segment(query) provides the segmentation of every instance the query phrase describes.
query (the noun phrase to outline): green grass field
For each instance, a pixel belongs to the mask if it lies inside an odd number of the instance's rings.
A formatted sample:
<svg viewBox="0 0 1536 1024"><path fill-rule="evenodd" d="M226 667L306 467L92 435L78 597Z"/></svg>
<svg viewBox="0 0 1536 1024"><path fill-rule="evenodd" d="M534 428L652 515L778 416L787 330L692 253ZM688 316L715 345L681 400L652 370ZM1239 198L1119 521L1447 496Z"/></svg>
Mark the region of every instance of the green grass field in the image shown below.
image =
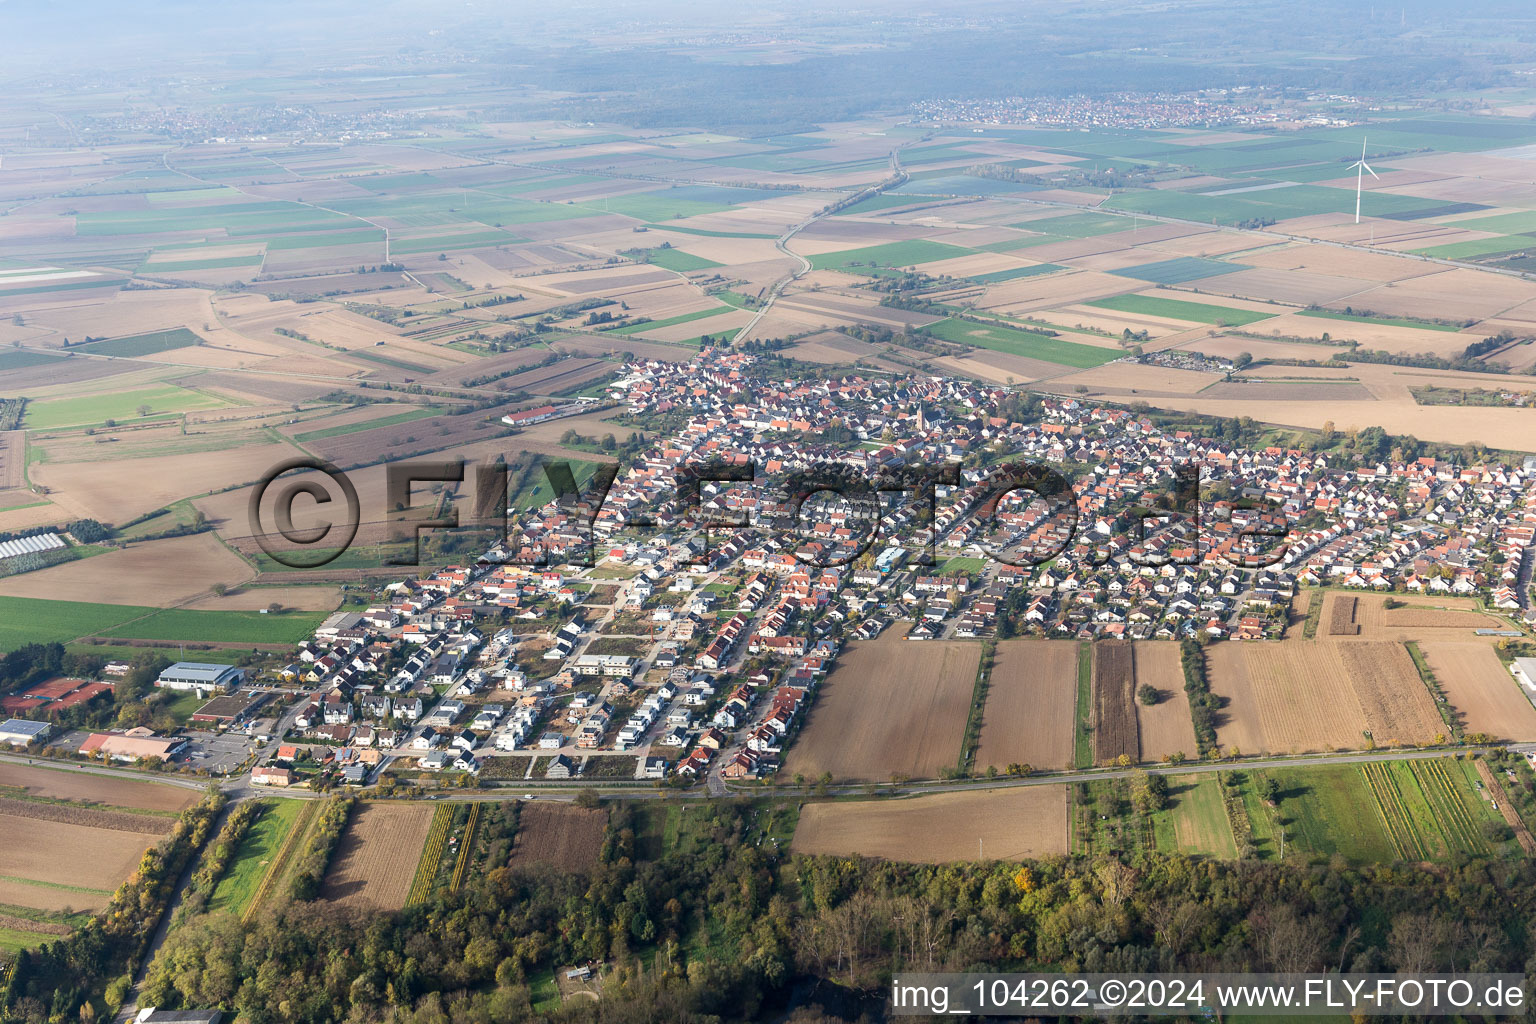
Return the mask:
<svg viewBox="0 0 1536 1024"><path fill-rule="evenodd" d="M230 404L221 399L171 385L160 385L155 387L130 391L82 396L75 398L46 399L28 403L24 416L24 426L29 429L50 429L96 425L112 420L121 423L146 418L154 418L191 411L224 407ZM140 416L140 407L148 407L148 412Z"/></svg>
<svg viewBox="0 0 1536 1024"><path fill-rule="evenodd" d="M642 250L635 254L638 259L653 265L677 272L689 272L719 267L724 264L669 247Z"/></svg>
<svg viewBox="0 0 1536 1024"><path fill-rule="evenodd" d="M1464 260L1510 252L1536 250L1536 235L1509 235L1499 237L1446 244L1411 250L1414 254L1443 259Z"/></svg>
<svg viewBox="0 0 1536 1024"><path fill-rule="evenodd" d="M136 357L202 344L202 338L184 327L170 330L162 331L92 342L72 347L72 351L79 351L93 354L123 357Z"/></svg>
<svg viewBox="0 0 1536 1024"><path fill-rule="evenodd" d="M1340 321L1369 323L1445 332L1455 332L1460 329L1454 325L1439 324L1404 318L1364 316L1326 310L1302 310L1297 315L1308 317Z"/></svg>
<svg viewBox="0 0 1536 1024"><path fill-rule="evenodd" d="M0 597L0 651L10 651L29 643L63 642L80 636L97 634L127 621L157 611L153 608L9 597Z"/></svg>
<svg viewBox="0 0 1536 1024"><path fill-rule="evenodd" d="M1158 849L1214 858L1231 859L1236 857L1236 847L1223 802L1220 784L1215 774L1194 776L1182 776L1169 780L1169 805L1163 810L1153 814L1153 828Z"/></svg>
<svg viewBox="0 0 1536 1024"><path fill-rule="evenodd" d="M111 637L165 641L293 644L308 637L326 616L323 612L310 613L293 611L271 614L252 611L203 611L179 609L160 609L143 618L107 629L100 634Z"/></svg>
<svg viewBox="0 0 1536 1024"><path fill-rule="evenodd" d="M861 265L869 266L904 267L953 258L971 254L975 250L933 241L918 239L817 255L810 257L813 268L818 270L854 268Z"/></svg>
<svg viewBox="0 0 1536 1024"><path fill-rule="evenodd" d="M728 305L694 312L660 320L654 320L623 326L603 333L611 335L630 335L686 323L707 319L733 311L733 307Z"/></svg>
<svg viewBox="0 0 1536 1024"><path fill-rule="evenodd" d="M19 350L0 351L0 371L20 369L32 366L41 365L56 361L59 357L43 353Z"/></svg>
<svg viewBox="0 0 1536 1024"><path fill-rule="evenodd" d="M209 903L210 911L241 915L254 897L271 860L294 825L305 803L299 800L267 798L261 801L265 809L243 838L225 875L215 888Z"/></svg>
<svg viewBox="0 0 1536 1024"><path fill-rule="evenodd" d="M1339 855L1353 863L1387 863L1397 859L1397 851L1375 808L1374 798L1361 770L1352 764L1301 769L1269 769L1266 773L1280 785L1279 818L1287 834L1287 858L1304 854L1325 857Z"/></svg>
<svg viewBox="0 0 1536 1024"><path fill-rule="evenodd" d="M440 414L443 410L439 407L427 406L412 409L380 418L300 433L293 436L294 441L301 443L345 435L379 427L392 426Z"/></svg>
<svg viewBox="0 0 1536 1024"><path fill-rule="evenodd" d="M1088 306L1116 311L1157 316L1197 323L1232 326L1242 326L1270 318L1277 313L1265 313L1160 297L1133 294L1105 298L1083 303Z"/></svg>
<svg viewBox="0 0 1536 1024"><path fill-rule="evenodd" d="M1092 712L1092 649L1087 643L1078 643L1077 690L1074 721L1074 768L1089 768L1093 767L1093 751L1090 727L1090 716Z"/></svg>
<svg viewBox="0 0 1536 1024"><path fill-rule="evenodd" d="M1060 265L1045 263L970 276L966 279L978 284L992 284L1046 274L1066 269Z"/></svg>
<svg viewBox="0 0 1536 1024"><path fill-rule="evenodd" d="M142 264L138 269L141 274L147 274L235 268L249 266L259 266L263 260L260 254L198 260L166 261Z"/></svg>
<svg viewBox="0 0 1536 1024"><path fill-rule="evenodd" d="M1106 363L1121 357L1123 353L1116 350L1067 341L1036 332L994 324L950 319L932 324L925 329L936 337L955 342L1073 367L1088 368Z"/></svg>

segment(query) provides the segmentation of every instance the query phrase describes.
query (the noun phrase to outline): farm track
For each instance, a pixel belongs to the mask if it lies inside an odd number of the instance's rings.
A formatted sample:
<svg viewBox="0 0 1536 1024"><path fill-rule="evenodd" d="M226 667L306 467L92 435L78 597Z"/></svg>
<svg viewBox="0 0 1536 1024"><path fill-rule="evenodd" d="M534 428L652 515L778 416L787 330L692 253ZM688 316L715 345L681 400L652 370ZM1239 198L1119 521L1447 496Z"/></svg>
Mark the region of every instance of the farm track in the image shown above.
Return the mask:
<svg viewBox="0 0 1536 1024"><path fill-rule="evenodd" d="M241 917L242 924L250 921L259 907L269 898L275 885L293 859L303 837L307 836L321 807L320 801L310 801L305 804L268 868L256 892Z"/></svg>
<svg viewBox="0 0 1536 1024"><path fill-rule="evenodd" d="M1523 851L1527 856L1536 855L1536 840L1514 807L1497 776L1484 760L1477 760L1476 765L1478 773L1497 805L1499 811L1505 822L1511 826Z"/></svg>

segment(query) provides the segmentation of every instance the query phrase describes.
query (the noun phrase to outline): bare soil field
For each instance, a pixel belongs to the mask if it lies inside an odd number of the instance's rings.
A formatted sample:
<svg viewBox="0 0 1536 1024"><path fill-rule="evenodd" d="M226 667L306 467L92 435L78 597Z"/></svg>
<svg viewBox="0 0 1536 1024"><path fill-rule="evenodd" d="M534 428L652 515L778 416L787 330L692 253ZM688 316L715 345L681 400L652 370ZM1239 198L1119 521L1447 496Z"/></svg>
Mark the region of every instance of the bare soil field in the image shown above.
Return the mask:
<svg viewBox="0 0 1536 1024"><path fill-rule="evenodd" d="M1136 690L1148 684L1159 692L1158 702L1149 706L1136 700L1135 704L1141 760L1156 761L1177 752L1193 757L1198 749L1194 734L1178 644L1171 642L1139 641L1133 644Z"/></svg>
<svg viewBox="0 0 1536 1024"><path fill-rule="evenodd" d="M542 866L555 866L567 870L585 870L596 864L607 822L607 813L600 809L587 809L565 804L556 804L543 801L524 802L520 809L514 847L509 859L509 868L520 869Z"/></svg>
<svg viewBox="0 0 1536 1024"><path fill-rule="evenodd" d="M982 860L1013 860L1066 854L1067 850L1067 802L1065 786L1031 786L942 794L895 800L806 804L802 809L791 847L796 854L882 857L894 860L930 863Z"/></svg>
<svg viewBox="0 0 1536 1024"><path fill-rule="evenodd" d="M975 761L981 771L992 765L1001 770L1011 763L1025 763L1040 769L1070 768L1074 751L1074 717L1076 705L1078 644L1068 640L1013 640L998 643Z"/></svg>
<svg viewBox="0 0 1536 1024"><path fill-rule="evenodd" d="M0 813L0 833L13 837L26 836L26 842L8 841L0 845L0 875L55 884L113 890L134 871L144 851L155 842L154 837L139 833L99 829L87 826Z"/></svg>
<svg viewBox="0 0 1536 1024"><path fill-rule="evenodd" d="M1377 747L1430 742L1446 729L1405 648L1399 643L1387 641L1316 641L1288 640L1277 642L1224 642L1207 651L1211 690L1227 702L1218 715L1218 740L1224 748L1235 748L1244 753L1279 753L1361 749L1369 745L1368 731Z"/></svg>
<svg viewBox="0 0 1536 1024"><path fill-rule="evenodd" d="M1463 727L1467 733L1485 733L1498 739L1517 741L1536 741L1536 710L1487 641L1425 640L1418 644L1426 662L1453 708L1460 714Z"/></svg>
<svg viewBox="0 0 1536 1024"><path fill-rule="evenodd" d="M1220 374L1150 365L1123 363L1109 363L1098 367L1053 379L1055 386L1086 386L1091 390L1114 391L1127 391L1190 395L1198 393L1224 379Z"/></svg>
<svg viewBox="0 0 1536 1024"><path fill-rule="evenodd" d="M1275 381L1239 378L1214 384L1202 393L1202 397L1218 400L1235 400L1257 403L1328 400L1335 402L1375 402L1377 397L1359 383L1343 381Z"/></svg>
<svg viewBox="0 0 1536 1024"><path fill-rule="evenodd" d="M116 778L94 773L0 762L0 787L20 789L32 796L160 811L180 811L194 804L199 798L199 791L183 787L129 778Z"/></svg>
<svg viewBox="0 0 1536 1024"><path fill-rule="evenodd" d="M896 772L916 778L934 778L939 768L957 762L980 656L980 644L955 641L910 641L896 638L849 644L813 705L806 727L787 755L786 770L814 779L829 771L834 779L884 781Z"/></svg>
<svg viewBox="0 0 1536 1024"><path fill-rule="evenodd" d="M1285 271L1273 269L1254 269L1203 279L1198 282L1202 292L1221 296L1224 304L1233 296L1299 305L1328 302L1355 293L1372 286L1373 282L1330 277L1303 271ZM1272 313L1286 310L1272 308Z"/></svg>
<svg viewBox="0 0 1536 1024"><path fill-rule="evenodd" d="M106 891L86 891L79 888L71 889L42 884L32 884L19 880L0 878L0 903L15 907L25 907L49 912L70 911L91 911L98 910L106 905L111 893Z"/></svg>
<svg viewBox="0 0 1536 1024"><path fill-rule="evenodd" d="M1498 617L1479 610L1471 598L1367 593L1356 594L1331 591L1320 596L1325 602L1322 614L1331 624L1337 616L1349 614L1338 610L1354 603L1353 623L1359 627L1356 631L1339 633L1340 637L1356 635L1363 639L1384 639L1403 640L1427 638L1457 639L1470 638L1472 630L1479 628L1497 628L1508 624ZM1386 608L1389 597L1403 603L1400 607Z"/></svg>
<svg viewBox="0 0 1536 1024"><path fill-rule="evenodd" d="M1355 308L1369 308L1385 315L1478 320L1497 315L1505 310L1536 297L1536 286L1527 281L1468 269L1454 269L1416 279L1411 287L1391 288L1380 286L1350 301Z"/></svg>
<svg viewBox="0 0 1536 1024"><path fill-rule="evenodd" d="M397 910L404 907L433 817L433 807L428 803L368 801L357 806L338 845L321 890L321 898L341 904L387 910Z"/></svg>
<svg viewBox="0 0 1536 1024"><path fill-rule="evenodd" d="M1100 764L1112 761L1123 755L1135 762L1140 756L1137 722L1134 706L1134 667L1132 647L1128 643L1107 642L1093 645L1093 670L1092 689L1094 702L1091 720L1095 762Z"/></svg>
<svg viewBox="0 0 1536 1024"><path fill-rule="evenodd" d="M0 595L100 603L171 607L207 593L216 582L232 587L256 575L251 566L219 542L210 532L186 536L132 544L125 548L0 580ZM255 607L264 607L276 598L267 598Z"/></svg>
<svg viewBox="0 0 1536 1024"><path fill-rule="evenodd" d="M108 460L69 464L37 463L31 470L34 481L52 488L52 500L74 516L118 524L191 495L258 479L269 467L296 454L289 445L264 443L226 450L118 461Z"/></svg>
<svg viewBox="0 0 1536 1024"><path fill-rule="evenodd" d="M1227 359L1233 359L1246 352L1256 359L1303 359L1325 361L1330 359L1340 351L1335 347L1316 344L1263 340L1251 338L1220 335L1176 345L1181 349ZM1296 368L1286 366L1287 371Z"/></svg>

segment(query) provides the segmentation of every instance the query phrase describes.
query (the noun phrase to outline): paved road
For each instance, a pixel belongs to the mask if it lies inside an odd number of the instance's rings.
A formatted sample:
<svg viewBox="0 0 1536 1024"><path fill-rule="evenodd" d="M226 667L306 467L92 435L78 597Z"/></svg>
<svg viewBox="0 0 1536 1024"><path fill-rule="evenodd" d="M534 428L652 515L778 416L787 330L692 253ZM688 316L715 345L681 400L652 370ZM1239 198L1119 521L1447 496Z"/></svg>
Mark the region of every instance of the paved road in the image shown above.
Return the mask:
<svg viewBox="0 0 1536 1024"><path fill-rule="evenodd" d="M789 249L787 244L793 237L818 220L831 214L832 209L830 205L805 220L795 225L775 240L775 248L799 262L799 266L773 284L762 305L748 323L736 333L735 339L746 339L768 312L774 302L792 283L812 270L812 263L808 258ZM901 168L898 148L890 153L892 177L866 190L870 196L878 195L887 189L904 183L908 178Z"/></svg>

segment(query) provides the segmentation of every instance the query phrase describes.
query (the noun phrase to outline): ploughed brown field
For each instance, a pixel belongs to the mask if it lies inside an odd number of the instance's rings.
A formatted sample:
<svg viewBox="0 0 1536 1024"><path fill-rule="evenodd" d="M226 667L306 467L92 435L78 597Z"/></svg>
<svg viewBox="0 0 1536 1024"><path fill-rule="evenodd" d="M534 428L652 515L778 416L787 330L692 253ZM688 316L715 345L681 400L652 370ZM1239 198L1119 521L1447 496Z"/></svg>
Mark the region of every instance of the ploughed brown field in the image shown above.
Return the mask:
<svg viewBox="0 0 1536 1024"><path fill-rule="evenodd" d="M834 779L883 781L897 773L917 778L934 777L940 768L958 761L981 649L979 643L955 641L911 641L895 638L849 644L813 705L805 729L789 751L785 767L788 772L814 779L829 771Z"/></svg>
<svg viewBox="0 0 1536 1024"><path fill-rule="evenodd" d="M405 904L433 817L433 807L425 802L362 802L354 811L334 854L321 891L321 898L343 904L398 911Z"/></svg>
<svg viewBox="0 0 1536 1024"><path fill-rule="evenodd" d="M1461 723L1466 733L1485 733L1500 740L1527 741L1536 740L1536 709L1487 641L1425 640L1418 644L1426 662L1455 711L1461 715Z"/></svg>
<svg viewBox="0 0 1536 1024"><path fill-rule="evenodd" d="M1091 722L1095 762L1103 764L1125 755L1134 761L1140 756L1137 720L1134 708L1134 673L1133 650L1129 643L1109 642L1094 645L1092 690L1094 701Z"/></svg>
<svg viewBox="0 0 1536 1024"><path fill-rule="evenodd" d="M112 891L134 871L142 854L157 841L155 836L112 829L101 829L86 825L21 816L0 812L0 833L13 838L0 844L0 876L52 885Z"/></svg>
<svg viewBox="0 0 1536 1024"><path fill-rule="evenodd" d="M1157 703L1149 706L1135 700L1141 760L1157 761L1178 752L1193 757L1198 749L1194 734L1178 644L1173 642L1139 641L1134 643L1135 687L1138 692L1143 685L1151 685L1159 694Z"/></svg>
<svg viewBox="0 0 1536 1024"><path fill-rule="evenodd" d="M1041 785L940 794L895 800L814 803L803 806L790 849L800 854L860 855L926 863L1003 859L1010 860L1065 854L1067 850L1067 787Z"/></svg>
<svg viewBox="0 0 1536 1024"><path fill-rule="evenodd" d="M1428 743L1447 730L1409 654L1400 642L1349 639L1320 641L1290 640L1275 642L1219 643L1206 651L1210 689L1227 702L1218 714L1218 743L1243 753L1281 753L1355 749Z"/></svg>
<svg viewBox="0 0 1536 1024"><path fill-rule="evenodd" d="M4 763L0 763L0 787L24 790L30 796L105 804L114 806L164 811L180 811L197 802L199 795L197 790L179 786L125 778L116 778L88 772Z"/></svg>
<svg viewBox="0 0 1536 1024"><path fill-rule="evenodd" d="M1078 645L1074 640L1006 640L997 644L975 764L980 771L994 765L1001 771L1012 763L1024 763L1038 769L1071 768L1073 757Z"/></svg>
<svg viewBox="0 0 1536 1024"><path fill-rule="evenodd" d="M566 870L584 870L596 864L607 822L607 813L597 808L585 808L542 801L530 801L523 804L519 812L518 827L512 852L508 864L514 869L551 865Z"/></svg>

